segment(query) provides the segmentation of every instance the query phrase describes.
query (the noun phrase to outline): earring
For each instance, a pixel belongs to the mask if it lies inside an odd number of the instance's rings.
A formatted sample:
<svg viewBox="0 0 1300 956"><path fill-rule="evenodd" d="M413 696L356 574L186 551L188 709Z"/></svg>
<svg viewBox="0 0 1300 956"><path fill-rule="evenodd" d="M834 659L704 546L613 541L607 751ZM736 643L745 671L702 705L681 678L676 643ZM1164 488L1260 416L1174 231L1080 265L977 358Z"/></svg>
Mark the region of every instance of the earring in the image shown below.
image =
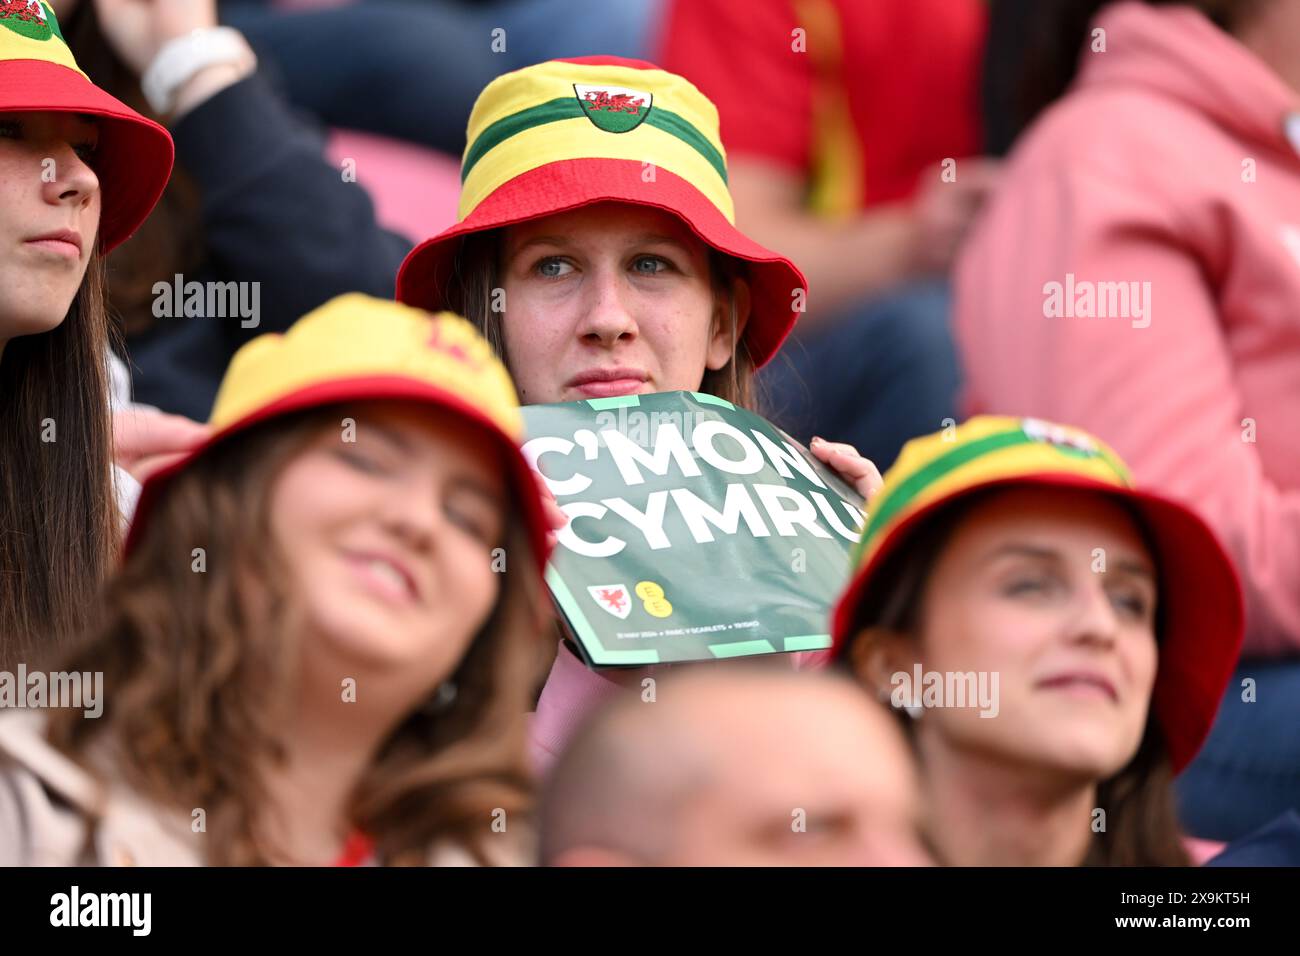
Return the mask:
<svg viewBox="0 0 1300 956"><path fill-rule="evenodd" d="M429 714L434 715L445 713L455 701L458 693L458 688L454 680L449 679L440 685L423 709Z"/></svg>

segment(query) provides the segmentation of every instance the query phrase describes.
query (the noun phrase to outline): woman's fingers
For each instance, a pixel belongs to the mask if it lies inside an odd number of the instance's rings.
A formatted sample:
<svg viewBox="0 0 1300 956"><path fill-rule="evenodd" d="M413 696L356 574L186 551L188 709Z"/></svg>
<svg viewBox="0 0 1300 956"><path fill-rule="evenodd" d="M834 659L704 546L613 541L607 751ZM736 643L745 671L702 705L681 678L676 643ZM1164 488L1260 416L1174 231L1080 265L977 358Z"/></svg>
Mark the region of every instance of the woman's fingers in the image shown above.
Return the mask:
<svg viewBox="0 0 1300 956"><path fill-rule="evenodd" d="M114 460L125 470L134 474L136 466L144 460L164 455L175 455L186 452L203 442L211 432L210 427L181 416L143 409L127 409L115 412L113 416Z"/></svg>
<svg viewBox="0 0 1300 956"><path fill-rule="evenodd" d="M155 472L165 468L185 457L186 452L178 452L150 456L138 459L129 466L125 465L120 465L125 471L142 484Z"/></svg>
<svg viewBox="0 0 1300 956"><path fill-rule="evenodd" d="M553 531L558 530L566 526L569 520L567 515L559 505L544 478L540 474L533 472L540 490L544 513Z"/></svg>
<svg viewBox="0 0 1300 956"><path fill-rule="evenodd" d="M868 499L883 485L883 479L879 471L871 461L865 458L851 445L845 443L829 442L819 437L814 437L809 448L816 457L834 469L853 486L863 498Z"/></svg>

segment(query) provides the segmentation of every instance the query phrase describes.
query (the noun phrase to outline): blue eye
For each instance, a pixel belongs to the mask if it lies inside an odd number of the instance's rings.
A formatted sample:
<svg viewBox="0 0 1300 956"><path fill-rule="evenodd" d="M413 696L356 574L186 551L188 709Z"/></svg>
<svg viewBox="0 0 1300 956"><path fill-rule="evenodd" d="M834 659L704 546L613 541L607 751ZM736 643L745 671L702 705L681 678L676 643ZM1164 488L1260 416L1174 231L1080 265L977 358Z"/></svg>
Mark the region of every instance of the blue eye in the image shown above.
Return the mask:
<svg viewBox="0 0 1300 956"><path fill-rule="evenodd" d="M633 266L634 271L642 275L655 275L670 268L670 264L665 260L659 257L646 255L637 257L634 261ZM648 269L642 268L643 264L648 264L652 267Z"/></svg>
<svg viewBox="0 0 1300 956"><path fill-rule="evenodd" d="M572 271L572 266L563 259L556 257L548 257L539 261L534 268L537 273L546 278L560 278Z"/></svg>

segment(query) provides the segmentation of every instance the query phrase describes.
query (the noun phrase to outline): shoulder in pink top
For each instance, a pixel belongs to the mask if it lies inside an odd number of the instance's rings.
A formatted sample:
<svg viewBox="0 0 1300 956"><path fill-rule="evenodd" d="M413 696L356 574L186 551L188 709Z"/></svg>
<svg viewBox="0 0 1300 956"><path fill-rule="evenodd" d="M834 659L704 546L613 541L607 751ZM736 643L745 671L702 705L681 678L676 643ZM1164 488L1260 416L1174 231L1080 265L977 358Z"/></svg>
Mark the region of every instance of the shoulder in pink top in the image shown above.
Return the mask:
<svg viewBox="0 0 1300 956"><path fill-rule="evenodd" d="M1113 445L1132 467L1138 482L1188 502L1212 525L1239 566L1248 604L1247 652L1278 656L1300 649L1300 364L1300 95L1252 52L1190 7L1123 2L1106 6L1093 26L1105 36L1105 52L1084 51L1076 85L1025 134L1009 160L1003 185L973 229L957 265L954 325L967 375L966 411L1043 417L1084 427Z"/></svg>

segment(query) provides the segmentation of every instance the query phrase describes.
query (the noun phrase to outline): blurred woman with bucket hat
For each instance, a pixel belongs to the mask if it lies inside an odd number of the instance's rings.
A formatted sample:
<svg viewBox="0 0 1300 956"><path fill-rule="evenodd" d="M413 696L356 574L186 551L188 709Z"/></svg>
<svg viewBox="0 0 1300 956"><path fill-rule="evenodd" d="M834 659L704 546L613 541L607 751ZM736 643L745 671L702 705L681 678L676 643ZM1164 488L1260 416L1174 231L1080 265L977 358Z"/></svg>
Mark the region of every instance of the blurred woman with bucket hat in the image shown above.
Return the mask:
<svg viewBox="0 0 1300 956"><path fill-rule="evenodd" d="M922 766L929 840L939 861L952 865L1187 865L1170 784L1204 742L1239 653L1244 627L1240 588L1232 563L1209 528L1188 507L1138 488L1114 451L1083 431L1030 419L980 417L908 443L875 497L854 559L857 569L834 614L832 656L848 667L871 694L897 709L912 738Z"/></svg>
<svg viewBox="0 0 1300 956"><path fill-rule="evenodd" d="M218 393L209 441L147 479L128 537L124 564L108 586L103 618L62 669L103 675L102 715L77 710L15 711L0 719L0 864L454 864L526 862L531 786L525 759L525 715L544 663L542 569L547 555L546 524L536 483L518 447L522 426L512 382L489 348L466 321L350 293L303 317L288 333L263 335L239 351Z"/></svg>
<svg viewBox="0 0 1300 956"><path fill-rule="evenodd" d="M0 667L33 658L54 641L79 630L111 557L119 529L111 481L112 444L107 371L109 320L105 309L103 256L128 238L147 217L166 184L172 165L173 145L167 132L93 85L76 65L49 4L34 0L0 6L0 243L0 457Z"/></svg>

